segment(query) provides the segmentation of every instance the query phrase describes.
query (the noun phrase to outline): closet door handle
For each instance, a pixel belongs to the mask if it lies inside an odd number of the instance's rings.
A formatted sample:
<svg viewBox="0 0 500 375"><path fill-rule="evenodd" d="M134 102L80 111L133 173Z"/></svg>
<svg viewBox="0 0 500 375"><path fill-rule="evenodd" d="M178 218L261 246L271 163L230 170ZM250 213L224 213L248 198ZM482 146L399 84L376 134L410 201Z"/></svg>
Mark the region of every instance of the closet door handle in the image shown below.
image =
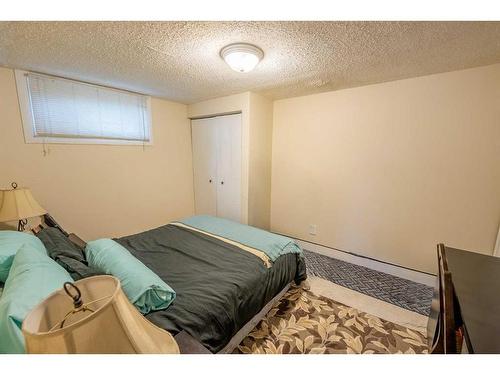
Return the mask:
<svg viewBox="0 0 500 375"><path fill-rule="evenodd" d="M221 185L225 184L224 183L224 181L221 181Z"/></svg>
<svg viewBox="0 0 500 375"><path fill-rule="evenodd" d="M209 179L209 183L212 183L212 179Z"/></svg>

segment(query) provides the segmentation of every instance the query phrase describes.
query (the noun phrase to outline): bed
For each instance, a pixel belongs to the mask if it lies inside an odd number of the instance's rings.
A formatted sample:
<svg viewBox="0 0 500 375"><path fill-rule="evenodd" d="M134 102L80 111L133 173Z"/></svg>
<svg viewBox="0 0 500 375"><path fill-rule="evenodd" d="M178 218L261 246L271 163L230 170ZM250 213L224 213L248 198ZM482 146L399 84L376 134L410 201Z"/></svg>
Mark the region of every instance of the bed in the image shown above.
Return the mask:
<svg viewBox="0 0 500 375"><path fill-rule="evenodd" d="M132 235L114 239L173 288L177 295L174 301L167 309L148 313L146 316L151 322L175 335L186 334L212 353L230 353L293 282L299 284L306 279L305 262L301 253L289 253L278 256L273 262L266 261L254 248L244 245L244 238L240 243L234 236L230 239L207 232L179 223L171 223L155 229ZM246 232L249 240L253 241L254 228ZM78 241L78 236L69 235L70 239Z"/></svg>

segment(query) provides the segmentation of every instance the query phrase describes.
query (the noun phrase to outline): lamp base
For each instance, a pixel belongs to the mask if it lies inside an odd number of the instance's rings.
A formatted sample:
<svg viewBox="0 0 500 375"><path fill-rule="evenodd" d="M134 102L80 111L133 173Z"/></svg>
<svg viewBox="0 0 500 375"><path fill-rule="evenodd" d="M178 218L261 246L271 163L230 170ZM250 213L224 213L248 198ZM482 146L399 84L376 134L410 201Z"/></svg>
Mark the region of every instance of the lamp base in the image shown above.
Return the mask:
<svg viewBox="0 0 500 375"><path fill-rule="evenodd" d="M28 220L26 219L21 219L23 220L19 220L18 225L18 226L17 230L21 232L24 232L27 224L28 222Z"/></svg>

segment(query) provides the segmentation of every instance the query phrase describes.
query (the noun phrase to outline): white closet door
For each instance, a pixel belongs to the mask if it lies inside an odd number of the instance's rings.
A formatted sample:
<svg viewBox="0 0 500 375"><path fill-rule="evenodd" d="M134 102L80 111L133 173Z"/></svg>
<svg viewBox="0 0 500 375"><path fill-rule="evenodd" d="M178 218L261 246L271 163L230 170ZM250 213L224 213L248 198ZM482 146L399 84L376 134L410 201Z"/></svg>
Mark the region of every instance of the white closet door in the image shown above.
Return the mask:
<svg viewBox="0 0 500 375"><path fill-rule="evenodd" d="M229 115L213 118L217 131L217 216L233 220L239 222L241 221L241 164L242 160L241 151L241 113L234 115Z"/></svg>
<svg viewBox="0 0 500 375"><path fill-rule="evenodd" d="M195 209L196 215L206 215L217 216L217 205L216 201L217 197L217 132L216 125L213 118L191 120L192 130L193 165L194 173Z"/></svg>

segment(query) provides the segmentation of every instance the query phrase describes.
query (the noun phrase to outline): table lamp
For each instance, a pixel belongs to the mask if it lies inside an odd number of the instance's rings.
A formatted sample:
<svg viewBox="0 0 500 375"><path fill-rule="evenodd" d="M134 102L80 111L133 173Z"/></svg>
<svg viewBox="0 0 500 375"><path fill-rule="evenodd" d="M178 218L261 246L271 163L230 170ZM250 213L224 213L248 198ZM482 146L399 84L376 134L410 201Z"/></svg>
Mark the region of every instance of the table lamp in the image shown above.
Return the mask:
<svg viewBox="0 0 500 375"><path fill-rule="evenodd" d="M29 189L27 188L19 188L16 182L11 183L12 189L8 190L0 190L0 222L6 222L18 220L18 231L24 231L27 223L27 218L41 216L47 213L47 211L39 205L33 197Z"/></svg>
<svg viewBox="0 0 500 375"><path fill-rule="evenodd" d="M30 354L107 354L140 353L157 354L166 353L179 354L179 348L171 334L150 322L131 304L122 290L118 279L108 275L101 275L82 279L74 283L65 283L63 288L53 293L32 310L26 317L22 325L22 330L25 340L26 352Z"/></svg>

